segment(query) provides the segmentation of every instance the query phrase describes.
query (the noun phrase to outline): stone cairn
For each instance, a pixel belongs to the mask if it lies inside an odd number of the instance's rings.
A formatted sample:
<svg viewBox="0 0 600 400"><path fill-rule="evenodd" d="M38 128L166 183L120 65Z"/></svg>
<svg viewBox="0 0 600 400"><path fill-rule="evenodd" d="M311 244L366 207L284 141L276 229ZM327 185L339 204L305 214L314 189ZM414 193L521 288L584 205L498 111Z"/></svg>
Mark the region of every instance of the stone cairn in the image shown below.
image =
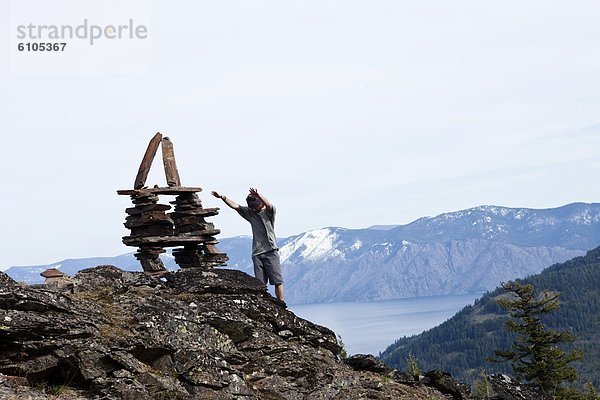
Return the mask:
<svg viewBox="0 0 600 400"><path fill-rule="evenodd" d="M195 187L182 187L175 161L173 146L169 138L157 133L150 142L143 158L132 190L117 190L118 195L130 195L134 207L126 209L127 216L124 226L132 231L129 236L123 237L123 243L128 246L138 247L138 251L134 255L140 262L144 271L151 273L160 273L166 270L159 256L166 252L165 247L176 247L173 251L176 263L182 268L200 267L205 268L226 265L227 255L219 252L216 246L218 242L215 237L220 232L212 223L206 222L205 218L218 215L219 208L203 208L198 193L203 189ZM160 187L146 188L145 184L152 162L160 144L162 148L163 163L168 187ZM173 212L167 213L172 207L166 204L159 204L159 195L175 196L175 200L169 203L174 205Z"/></svg>

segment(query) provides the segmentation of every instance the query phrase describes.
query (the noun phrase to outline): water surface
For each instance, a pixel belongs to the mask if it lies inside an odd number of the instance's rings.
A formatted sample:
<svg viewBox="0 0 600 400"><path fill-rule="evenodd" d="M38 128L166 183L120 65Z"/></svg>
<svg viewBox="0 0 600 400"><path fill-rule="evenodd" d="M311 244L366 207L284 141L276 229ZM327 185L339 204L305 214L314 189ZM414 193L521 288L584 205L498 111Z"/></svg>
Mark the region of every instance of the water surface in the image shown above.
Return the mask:
<svg viewBox="0 0 600 400"><path fill-rule="evenodd" d="M458 311L468 304L473 304L474 300L482 296L478 294L472 294L420 297L395 300L360 303L354 302L330 303L299 305L291 305L291 309L296 315L329 328L341 336L348 354L367 353L377 355L398 338L420 333L438 325L454 315Z"/></svg>

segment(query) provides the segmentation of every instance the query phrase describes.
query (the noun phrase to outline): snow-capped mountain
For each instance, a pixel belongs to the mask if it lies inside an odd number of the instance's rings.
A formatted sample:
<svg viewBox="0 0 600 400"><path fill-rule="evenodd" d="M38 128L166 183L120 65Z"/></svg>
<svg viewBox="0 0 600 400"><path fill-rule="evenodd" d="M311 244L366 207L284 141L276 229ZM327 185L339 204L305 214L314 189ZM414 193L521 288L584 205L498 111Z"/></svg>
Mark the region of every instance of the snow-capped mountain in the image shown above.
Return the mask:
<svg viewBox="0 0 600 400"><path fill-rule="evenodd" d="M500 282L537 273L549 265L575 257L600 244L600 204L576 203L553 209L532 209L485 206L419 219L409 224L389 229L378 227L366 229L349 229L333 227L309 231L280 241L280 255L286 281L286 297L291 303L382 300L405 297L479 292L495 288ZM252 263L249 256L250 238L241 259L235 258L235 267L252 274ZM223 250L227 251L227 240L223 240Z"/></svg>
<svg viewBox="0 0 600 400"><path fill-rule="evenodd" d="M600 221L600 203L573 203L559 208L545 209L512 208L492 206L482 206L455 212L442 214L432 218L428 217L419 219L407 225L395 227L392 231L415 240L482 239L529 246L559 246L572 249L588 250L600 243L600 232L597 228Z"/></svg>
<svg viewBox="0 0 600 400"><path fill-rule="evenodd" d="M575 257L600 244L600 204L575 203L552 209L533 209L484 206L419 219L406 225L354 229L332 227L314 230L279 240L281 258L286 285L286 300L291 303L383 300L404 297L477 292L495 288L500 282L537 273L549 265ZM139 265L130 253L119 257L63 261L58 263L32 267L13 267L5 271L18 281L40 282L39 272L60 263L63 271L70 274L93 265L112 264L125 269L139 269ZM219 248L230 256L229 266L252 274L251 249L251 238L247 236L222 239ZM164 260L168 267L174 267L173 260L167 256Z"/></svg>

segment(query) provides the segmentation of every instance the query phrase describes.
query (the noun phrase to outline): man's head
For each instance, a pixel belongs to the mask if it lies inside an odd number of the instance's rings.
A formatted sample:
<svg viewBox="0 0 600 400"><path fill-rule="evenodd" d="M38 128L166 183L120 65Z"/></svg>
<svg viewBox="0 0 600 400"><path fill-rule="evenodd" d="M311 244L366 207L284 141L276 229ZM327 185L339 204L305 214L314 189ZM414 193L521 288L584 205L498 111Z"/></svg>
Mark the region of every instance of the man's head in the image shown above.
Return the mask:
<svg viewBox="0 0 600 400"><path fill-rule="evenodd" d="M260 211L264 206L264 204L261 199L256 196L252 195L248 195L246 199L247 204L249 208L256 212Z"/></svg>

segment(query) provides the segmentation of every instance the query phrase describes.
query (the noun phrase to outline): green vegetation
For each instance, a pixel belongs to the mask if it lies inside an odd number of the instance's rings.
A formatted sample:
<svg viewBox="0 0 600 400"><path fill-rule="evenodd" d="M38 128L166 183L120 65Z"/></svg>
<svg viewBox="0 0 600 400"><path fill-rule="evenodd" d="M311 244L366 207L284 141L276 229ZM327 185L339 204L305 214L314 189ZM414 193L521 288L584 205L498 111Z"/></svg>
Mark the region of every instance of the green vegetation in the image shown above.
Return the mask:
<svg viewBox="0 0 600 400"><path fill-rule="evenodd" d="M337 343L340 347L340 357L345 358L349 357L348 356L347 349L346 351L345 345L342 339L341 335L337 334Z"/></svg>
<svg viewBox="0 0 600 400"><path fill-rule="evenodd" d="M421 371L417 360L410 352L409 354L406 361L407 362L407 366L405 372L409 375L413 377L414 379L418 379L421 374Z"/></svg>
<svg viewBox="0 0 600 400"><path fill-rule="evenodd" d="M477 399L487 400L491 398L492 394L491 384L490 383L489 378L484 369L480 369L480 379L475 382L474 387L474 397Z"/></svg>
<svg viewBox="0 0 600 400"><path fill-rule="evenodd" d="M583 353L578 349L565 352L557 346L561 344L574 342L574 338L570 331L549 329L543 324L541 317L559 309L559 293L551 293L547 291L537 294L533 285L515 282L501 284L503 288L508 292L508 296L499 298L498 303L511 317L506 323L507 330L518 334L509 350L495 350L498 362L507 361L511 364L515 377L521 381L530 383L542 389L545 393L562 398L561 392L565 390L564 382L574 382L577 378L577 372L571 364L575 361L582 359Z"/></svg>
<svg viewBox="0 0 600 400"><path fill-rule="evenodd" d="M439 369L447 371L459 380L472 383L478 378L478 371L482 368L511 375L512 371L508 363L494 365L485 361L494 355L494 349L509 349L518 335L506 329L505 324L508 319L504 311L496 301L506 295L504 289L500 288L485 295L472 306L467 306L452 318L441 325L419 335L399 339L380 355L383 362L399 370L405 370L407 366L407 358L410 353L418 358L422 370ZM597 368L600 363L600 247L586 255L548 268L541 273L523 280L522 284L530 284L539 289L562 293L559 302L560 308L541 317L543 324L550 329L565 330L571 331L575 338L575 343L565 344L560 348L566 352L572 351L575 347L583 349L584 359L573 364L578 373L580 386L589 381L596 387L600 387L600 375Z"/></svg>
<svg viewBox="0 0 600 400"><path fill-rule="evenodd" d="M597 390L591 382L587 382L584 386L586 393L585 391L584 399L587 400L600 400L600 395Z"/></svg>

